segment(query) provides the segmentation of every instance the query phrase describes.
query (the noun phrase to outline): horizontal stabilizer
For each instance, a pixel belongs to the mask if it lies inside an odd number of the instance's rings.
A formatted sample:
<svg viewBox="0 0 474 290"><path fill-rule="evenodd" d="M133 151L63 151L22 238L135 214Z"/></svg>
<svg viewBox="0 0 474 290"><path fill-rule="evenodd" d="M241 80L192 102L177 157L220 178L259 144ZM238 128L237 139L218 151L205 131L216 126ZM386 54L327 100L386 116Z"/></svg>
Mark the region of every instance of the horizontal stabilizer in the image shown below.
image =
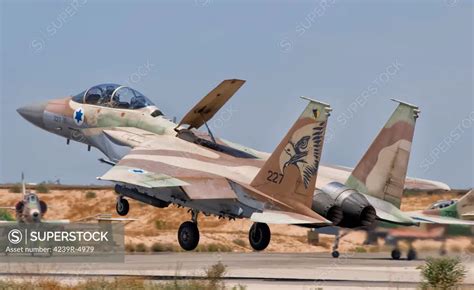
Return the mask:
<svg viewBox="0 0 474 290"><path fill-rule="evenodd" d="M327 225L331 224L331 222L324 220L317 219L312 217L291 212L278 211L274 211L268 210L269 211L259 212L253 213L250 218L252 221L256 222L272 224L290 224L294 225L303 224L318 224Z"/></svg>
<svg viewBox="0 0 474 290"><path fill-rule="evenodd" d="M474 221L467 220L463 220L455 218L443 216L426 215L419 212L410 212L409 215L415 220L421 223L443 224L444 225L461 225L474 226Z"/></svg>
<svg viewBox="0 0 474 290"><path fill-rule="evenodd" d="M374 197L366 194L364 195L372 206L374 207L376 211L377 218L376 219L395 224L412 226L410 225L419 225L419 223L413 219L404 212L403 212L398 208L391 203L387 201L380 199Z"/></svg>

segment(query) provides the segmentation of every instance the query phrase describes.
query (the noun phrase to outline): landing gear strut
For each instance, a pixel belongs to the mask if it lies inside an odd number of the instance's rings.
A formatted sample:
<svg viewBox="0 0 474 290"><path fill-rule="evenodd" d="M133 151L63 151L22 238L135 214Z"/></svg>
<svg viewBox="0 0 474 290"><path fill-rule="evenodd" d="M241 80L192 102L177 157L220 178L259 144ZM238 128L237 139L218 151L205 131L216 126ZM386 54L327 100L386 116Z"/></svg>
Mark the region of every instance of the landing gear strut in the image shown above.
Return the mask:
<svg viewBox="0 0 474 290"><path fill-rule="evenodd" d="M271 233L269 228L267 224L263 223L254 223L250 229L249 232L249 242L253 249L257 251L261 251L265 249L268 245L270 241L271 237Z"/></svg>
<svg viewBox="0 0 474 290"><path fill-rule="evenodd" d="M178 241L180 245L184 250L189 251L194 250L198 246L200 235L197 223L197 219L198 213L197 211L192 211L192 221L187 221L181 224L178 231Z"/></svg>
<svg viewBox="0 0 474 290"><path fill-rule="evenodd" d="M337 258L341 255L340 254L338 250L339 243L341 238L342 238L348 234L349 234L349 231L343 232L341 235L340 230L338 230L336 235L335 237L334 244L332 249L332 253L331 254L333 258Z"/></svg>
<svg viewBox="0 0 474 290"><path fill-rule="evenodd" d="M117 213L121 216L124 216L128 214L129 210L129 204L127 200L122 197L118 197L117 200L116 205L116 209Z"/></svg>
<svg viewBox="0 0 474 290"><path fill-rule="evenodd" d="M440 255L443 256L447 254L446 245L446 240L443 240L439 252Z"/></svg>

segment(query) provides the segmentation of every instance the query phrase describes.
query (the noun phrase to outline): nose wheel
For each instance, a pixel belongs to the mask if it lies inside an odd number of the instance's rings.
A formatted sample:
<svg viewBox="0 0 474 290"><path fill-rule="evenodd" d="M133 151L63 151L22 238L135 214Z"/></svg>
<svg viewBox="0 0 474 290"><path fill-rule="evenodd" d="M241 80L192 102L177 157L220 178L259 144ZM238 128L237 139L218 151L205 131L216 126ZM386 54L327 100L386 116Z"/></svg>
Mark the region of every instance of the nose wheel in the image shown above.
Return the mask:
<svg viewBox="0 0 474 290"><path fill-rule="evenodd" d="M121 197L117 199L116 205L116 209L117 213L121 216L124 216L128 214L129 210L129 204L127 200Z"/></svg>
<svg viewBox="0 0 474 290"><path fill-rule="evenodd" d="M182 223L178 230L178 241L180 245L184 250L189 251L194 250L198 246L200 235L197 223L198 217L198 211L190 210L192 216L192 220Z"/></svg>
<svg viewBox="0 0 474 290"><path fill-rule="evenodd" d="M180 245L184 250L189 251L193 250L197 247L199 242L200 236L199 230L197 224L191 221L187 221L183 223L182 223L178 231L178 241Z"/></svg>
<svg viewBox="0 0 474 290"><path fill-rule="evenodd" d="M249 242L252 248L257 251L261 251L265 249L269 244L271 237L271 233L269 228L267 224L263 223L254 223L250 229L249 232Z"/></svg>

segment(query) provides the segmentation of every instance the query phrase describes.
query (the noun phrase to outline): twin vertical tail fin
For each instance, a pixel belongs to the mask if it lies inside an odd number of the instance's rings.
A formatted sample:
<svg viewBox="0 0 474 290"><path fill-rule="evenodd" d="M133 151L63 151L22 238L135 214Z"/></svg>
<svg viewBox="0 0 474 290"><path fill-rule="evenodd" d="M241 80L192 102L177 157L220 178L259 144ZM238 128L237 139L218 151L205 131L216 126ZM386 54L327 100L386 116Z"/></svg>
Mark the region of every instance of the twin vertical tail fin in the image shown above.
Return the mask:
<svg viewBox="0 0 474 290"><path fill-rule="evenodd" d="M311 207L322 149L327 122L331 109L329 105L320 102L305 98L310 102L303 112L271 155L259 172L250 185L263 192L272 196L276 199L290 199L301 203L306 206Z"/></svg>
<svg viewBox="0 0 474 290"><path fill-rule="evenodd" d="M362 193L376 197L391 203L399 208L400 206L402 197L413 138L414 134L415 124L420 112L417 106L395 100L399 104L396 109L355 168L346 182L346 185L357 190Z"/></svg>

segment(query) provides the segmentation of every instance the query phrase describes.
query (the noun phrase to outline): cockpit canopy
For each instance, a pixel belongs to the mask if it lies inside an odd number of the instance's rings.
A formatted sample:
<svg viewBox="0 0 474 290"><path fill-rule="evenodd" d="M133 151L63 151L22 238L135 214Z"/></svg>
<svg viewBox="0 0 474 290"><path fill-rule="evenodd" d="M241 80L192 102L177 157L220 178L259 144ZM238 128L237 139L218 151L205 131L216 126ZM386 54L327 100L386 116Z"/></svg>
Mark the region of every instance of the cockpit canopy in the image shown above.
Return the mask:
<svg viewBox="0 0 474 290"><path fill-rule="evenodd" d="M432 204L429 208L430 209L440 209L445 208L454 204L455 202L456 204L456 200L442 200L437 202L436 202Z"/></svg>
<svg viewBox="0 0 474 290"><path fill-rule="evenodd" d="M101 84L90 88L87 90L73 97L74 102L102 106L107 107L127 109L138 109L154 105L149 99L139 92L129 87L116 84Z"/></svg>
<svg viewBox="0 0 474 290"><path fill-rule="evenodd" d="M28 201L26 202L32 203L36 203L37 201L37 197L35 195L31 194L29 195L28 195L24 198Z"/></svg>

